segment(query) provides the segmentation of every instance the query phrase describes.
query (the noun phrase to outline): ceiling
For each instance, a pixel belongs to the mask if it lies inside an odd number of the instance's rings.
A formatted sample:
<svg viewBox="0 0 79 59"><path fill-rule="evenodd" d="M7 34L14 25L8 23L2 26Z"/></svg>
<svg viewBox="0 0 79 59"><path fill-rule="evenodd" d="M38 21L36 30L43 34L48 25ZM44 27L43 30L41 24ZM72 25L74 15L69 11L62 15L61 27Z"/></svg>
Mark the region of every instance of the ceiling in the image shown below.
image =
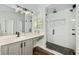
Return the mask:
<svg viewBox="0 0 79 59"><path fill-rule="evenodd" d="M37 10L40 10L40 8L46 8L46 12L49 13L50 13L54 10L52 9L57 9L55 10L60 11L66 9L71 8L73 4L18 4L18 5L30 10L36 13L40 12ZM0 3L0 10L10 10L11 8L16 9L16 7L17 9L16 4L7 4L1 5ZM7 7L6 8L6 6L7 6Z"/></svg>
<svg viewBox="0 0 79 59"><path fill-rule="evenodd" d="M50 4L17 4L20 6L30 10L37 13L40 8L44 8L48 6ZM6 4L6 6L13 8L17 9L16 8L16 4Z"/></svg>
<svg viewBox="0 0 79 59"><path fill-rule="evenodd" d="M47 7L48 9L51 8L49 9L53 8L52 9L62 10L66 9L71 8L73 4L52 4Z"/></svg>
<svg viewBox="0 0 79 59"><path fill-rule="evenodd" d="M0 11L12 11L13 9L9 7L5 6L7 5L1 4L0 5Z"/></svg>
<svg viewBox="0 0 79 59"><path fill-rule="evenodd" d="M47 13L51 13L55 8L57 11L61 11L69 8L73 8L72 7L73 4L52 4L46 8Z"/></svg>

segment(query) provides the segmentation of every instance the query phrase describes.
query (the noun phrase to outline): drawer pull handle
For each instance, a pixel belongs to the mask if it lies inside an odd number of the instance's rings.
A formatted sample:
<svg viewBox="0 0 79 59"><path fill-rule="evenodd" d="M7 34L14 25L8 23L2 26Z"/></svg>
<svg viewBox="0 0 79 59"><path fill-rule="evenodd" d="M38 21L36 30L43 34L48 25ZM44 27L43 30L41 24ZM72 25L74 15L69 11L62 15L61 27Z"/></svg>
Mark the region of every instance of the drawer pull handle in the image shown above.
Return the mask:
<svg viewBox="0 0 79 59"><path fill-rule="evenodd" d="M21 49L23 47L23 43L21 43Z"/></svg>
<svg viewBox="0 0 79 59"><path fill-rule="evenodd" d="M24 42L24 48L26 46L26 42Z"/></svg>

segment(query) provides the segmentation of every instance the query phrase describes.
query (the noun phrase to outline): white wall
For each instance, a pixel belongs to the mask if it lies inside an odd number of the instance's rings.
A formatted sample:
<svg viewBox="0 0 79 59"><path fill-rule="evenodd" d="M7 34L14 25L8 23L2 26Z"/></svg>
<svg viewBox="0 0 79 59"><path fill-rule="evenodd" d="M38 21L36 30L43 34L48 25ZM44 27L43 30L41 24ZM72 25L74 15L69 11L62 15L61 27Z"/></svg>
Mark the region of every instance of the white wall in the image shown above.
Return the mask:
<svg viewBox="0 0 79 59"><path fill-rule="evenodd" d="M79 5L77 3L76 14L76 54L79 55Z"/></svg>
<svg viewBox="0 0 79 59"><path fill-rule="evenodd" d="M66 37L64 39L60 39L56 40L53 39L52 43L54 43L65 47L70 48L75 50L75 46L76 42L75 44L76 39L77 38L73 39L72 32L72 21L70 20L75 19L75 11L73 12L68 11L71 9L67 9L65 10L57 12L59 13L53 14L53 13L48 15L47 20L48 21L58 19L63 19L64 20L65 18L66 26L66 35L65 33ZM63 29L62 28L62 30L63 30ZM47 33L47 35L48 35L48 34Z"/></svg>
<svg viewBox="0 0 79 59"><path fill-rule="evenodd" d="M5 25L5 19L6 21L9 20L13 20L14 23L13 24L14 29L13 30L14 34L16 31L23 31L20 29L22 28L22 24L21 23L23 19L24 21L24 15L20 14L15 12L15 9L13 9L3 5L0 5L1 8L0 13L0 22L3 34L4 36L5 32L5 27L8 25ZM20 23L17 23L17 27L16 25L16 21ZM9 23L9 22L8 21L8 23ZM20 26L21 24L21 27ZM9 28L10 30L10 27Z"/></svg>

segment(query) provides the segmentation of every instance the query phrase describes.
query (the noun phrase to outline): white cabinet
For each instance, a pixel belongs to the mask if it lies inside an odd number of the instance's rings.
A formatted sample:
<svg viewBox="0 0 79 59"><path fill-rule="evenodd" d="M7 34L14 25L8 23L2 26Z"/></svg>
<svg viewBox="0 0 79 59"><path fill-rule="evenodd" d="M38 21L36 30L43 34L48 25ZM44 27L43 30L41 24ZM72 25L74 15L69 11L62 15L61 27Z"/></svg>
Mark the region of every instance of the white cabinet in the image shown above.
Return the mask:
<svg viewBox="0 0 79 59"><path fill-rule="evenodd" d="M1 46L0 53L1 51L1 55L32 55L33 51L33 40L31 39L27 39L29 40L26 40L19 42L14 43L3 46Z"/></svg>
<svg viewBox="0 0 79 59"><path fill-rule="evenodd" d="M24 46L23 49L23 55L32 55L33 51L33 40L31 39L29 40L27 40L23 41Z"/></svg>
<svg viewBox="0 0 79 59"><path fill-rule="evenodd" d="M1 55L20 55L21 53L21 47L20 49L21 45L20 47L21 42L18 42L10 44L2 46L1 47Z"/></svg>
<svg viewBox="0 0 79 59"><path fill-rule="evenodd" d="M2 46L0 48L0 54L3 55L8 55L8 46L6 45Z"/></svg>
<svg viewBox="0 0 79 59"><path fill-rule="evenodd" d="M11 55L21 55L21 45L20 47L21 43L22 42L16 42L18 43L9 44L8 47L8 54Z"/></svg>

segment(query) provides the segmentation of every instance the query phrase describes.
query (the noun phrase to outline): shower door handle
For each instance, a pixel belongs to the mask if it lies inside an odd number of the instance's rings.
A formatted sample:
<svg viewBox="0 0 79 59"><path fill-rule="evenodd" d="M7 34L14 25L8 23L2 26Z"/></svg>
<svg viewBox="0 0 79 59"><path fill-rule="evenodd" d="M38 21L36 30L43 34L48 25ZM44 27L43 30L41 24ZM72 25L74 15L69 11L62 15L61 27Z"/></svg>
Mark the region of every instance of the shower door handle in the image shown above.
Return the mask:
<svg viewBox="0 0 79 59"><path fill-rule="evenodd" d="M52 32L53 36L55 34L55 30L53 28Z"/></svg>

